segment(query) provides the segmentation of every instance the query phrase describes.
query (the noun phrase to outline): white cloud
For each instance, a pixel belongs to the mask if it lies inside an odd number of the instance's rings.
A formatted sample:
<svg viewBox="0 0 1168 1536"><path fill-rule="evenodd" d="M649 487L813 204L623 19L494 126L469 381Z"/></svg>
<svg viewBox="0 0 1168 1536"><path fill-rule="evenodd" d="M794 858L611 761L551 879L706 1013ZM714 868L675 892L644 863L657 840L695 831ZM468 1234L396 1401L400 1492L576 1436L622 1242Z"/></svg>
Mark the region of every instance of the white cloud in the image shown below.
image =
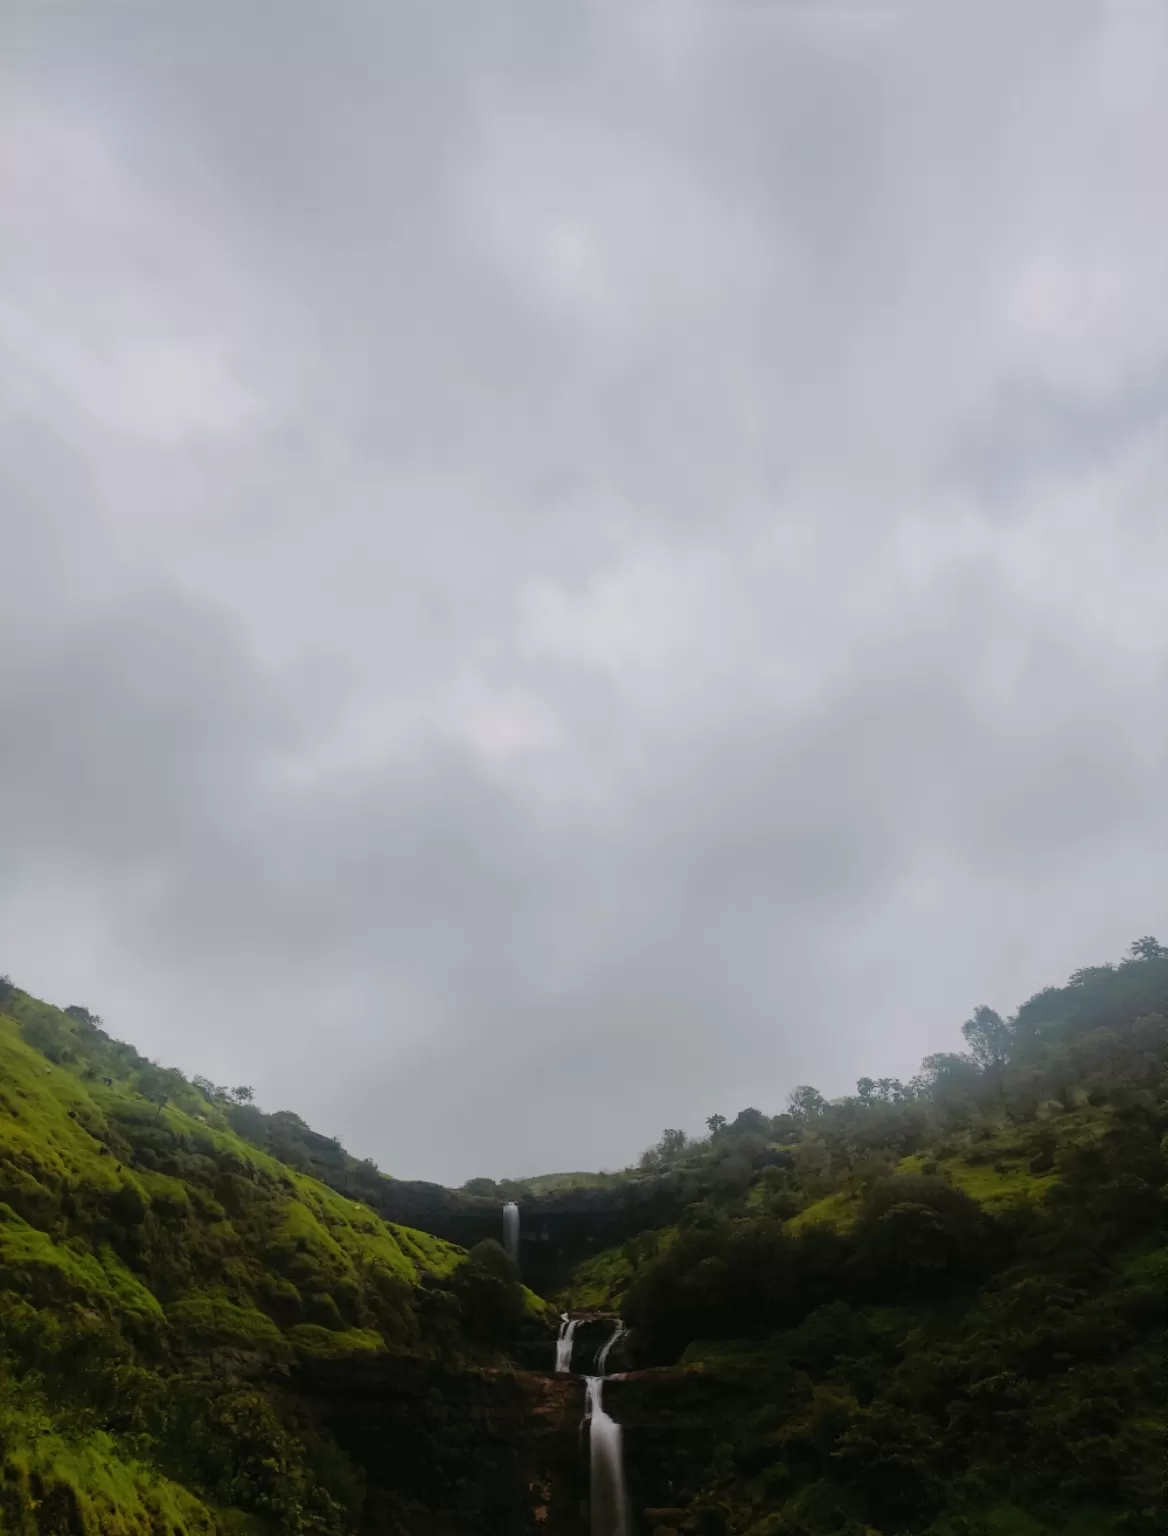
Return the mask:
<svg viewBox="0 0 1168 1536"><path fill-rule="evenodd" d="M0 191L14 228L0 253L0 533L11 581L0 614L1 967L59 1002L85 1001L148 1052L294 1106L396 1171L450 1177L622 1161L656 1130L815 1080L834 1093L863 1071L909 1071L984 996L998 1007L1163 923L1168 634L1165 604L1168 222L1157 191L1168 83L1162 7L985 9L960 20L898 7L563 7L542 2L491 28L423 6L352 12L325 32L306 11L250 11L39 13L2 64Z"/></svg>

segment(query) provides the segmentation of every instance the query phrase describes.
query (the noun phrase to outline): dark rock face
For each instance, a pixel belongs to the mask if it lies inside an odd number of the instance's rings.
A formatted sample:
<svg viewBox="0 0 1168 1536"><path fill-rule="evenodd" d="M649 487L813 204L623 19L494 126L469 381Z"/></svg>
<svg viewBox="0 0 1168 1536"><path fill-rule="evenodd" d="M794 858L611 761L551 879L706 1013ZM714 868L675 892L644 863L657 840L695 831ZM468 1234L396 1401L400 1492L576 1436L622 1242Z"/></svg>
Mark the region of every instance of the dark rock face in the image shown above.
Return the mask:
<svg viewBox="0 0 1168 1536"><path fill-rule="evenodd" d="M576 1374L584 1376L598 1374L599 1354L612 1339L620 1318L606 1313L592 1316L575 1313L578 1320L573 1342L572 1369ZM622 1338L612 1349L606 1361L605 1375L622 1370L628 1362Z"/></svg>
<svg viewBox="0 0 1168 1536"><path fill-rule="evenodd" d="M315 1364L304 1372L302 1384L311 1395L319 1418L366 1480L365 1530L369 1536L533 1536L587 1536L588 1471L580 1428L584 1410L583 1384L578 1378L511 1371L457 1369L406 1357L353 1366L330 1362Z"/></svg>
<svg viewBox="0 0 1168 1536"><path fill-rule="evenodd" d="M625 1465L633 1527L636 1536L658 1530L719 1534L721 1528L715 1511L690 1512L689 1507L705 1478L716 1449L720 1421L733 1421L751 1406L753 1398L745 1383L709 1374L668 1368L630 1372L605 1382L605 1408L622 1426Z"/></svg>
<svg viewBox="0 0 1168 1536"><path fill-rule="evenodd" d="M675 1223L691 1195L676 1175L665 1174L624 1181L619 1186L571 1189L519 1200L520 1222L519 1262L524 1282L545 1296L567 1283L575 1264L642 1232ZM503 1241L501 1201L469 1195L424 1182L389 1179L375 1172L348 1171L343 1182L327 1170L313 1169L320 1177L372 1206L384 1219L423 1230L468 1248L488 1237Z"/></svg>
<svg viewBox="0 0 1168 1536"><path fill-rule="evenodd" d="M614 1188L587 1188L568 1190L520 1202L520 1266L525 1282L542 1294L551 1294L567 1283L575 1265L599 1252L618 1245L642 1232L675 1223L688 1199L676 1178L667 1175L630 1181Z"/></svg>

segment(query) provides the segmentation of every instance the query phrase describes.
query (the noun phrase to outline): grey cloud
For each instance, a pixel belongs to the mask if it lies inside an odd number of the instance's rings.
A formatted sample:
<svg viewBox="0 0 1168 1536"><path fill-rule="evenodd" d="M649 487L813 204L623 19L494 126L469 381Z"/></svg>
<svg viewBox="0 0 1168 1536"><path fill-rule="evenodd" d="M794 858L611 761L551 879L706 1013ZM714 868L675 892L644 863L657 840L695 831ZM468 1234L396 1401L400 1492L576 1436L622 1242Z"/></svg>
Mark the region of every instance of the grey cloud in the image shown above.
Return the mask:
<svg viewBox="0 0 1168 1536"><path fill-rule="evenodd" d="M966 439L955 442L953 472L956 482L974 485L990 504L1003 503L1016 513L1020 498L1049 474L1065 476L1075 468L1087 473L1122 456L1124 450L1168 425L1168 368L1161 366L1146 376L1135 376L1099 401L1085 401L1074 393L1066 395L1046 384L1004 382L997 398L987 403L983 420L970 423Z"/></svg>
<svg viewBox="0 0 1168 1536"><path fill-rule="evenodd" d="M1 257L0 532L15 582L0 615L0 963L23 983L63 1002L85 1000L148 1052L292 1106L397 1172L449 1178L623 1162L660 1127L781 1097L800 1080L840 1093L863 1071L910 1071L983 997L1000 1007L1163 922L1168 632L1163 610L1168 223L1152 193L1164 115L1157 9L994 12L944 34L926 12L540 6L481 13L353 7L326 29L308 8L86 13L61 6L24 19L4 98L23 147L0 158L0 185L24 222Z"/></svg>

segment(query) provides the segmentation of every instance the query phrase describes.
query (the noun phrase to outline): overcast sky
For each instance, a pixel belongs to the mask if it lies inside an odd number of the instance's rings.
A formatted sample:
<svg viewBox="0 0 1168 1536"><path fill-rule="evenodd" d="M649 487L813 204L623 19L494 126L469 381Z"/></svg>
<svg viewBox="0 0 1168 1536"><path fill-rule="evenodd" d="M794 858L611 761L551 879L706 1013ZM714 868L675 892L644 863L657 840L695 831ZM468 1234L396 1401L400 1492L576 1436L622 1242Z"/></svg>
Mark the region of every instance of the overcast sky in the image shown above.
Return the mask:
<svg viewBox="0 0 1168 1536"><path fill-rule="evenodd" d="M0 20L0 968L58 1004L84 1003L150 1056L294 1109L395 1174L443 1179L625 1164L661 1131L753 1104L774 1112L802 1081L839 1095L861 1074L908 1076L983 1000L1004 1010L1149 931L1168 938L1168 6L1148 4L664 3L9 3Z"/></svg>

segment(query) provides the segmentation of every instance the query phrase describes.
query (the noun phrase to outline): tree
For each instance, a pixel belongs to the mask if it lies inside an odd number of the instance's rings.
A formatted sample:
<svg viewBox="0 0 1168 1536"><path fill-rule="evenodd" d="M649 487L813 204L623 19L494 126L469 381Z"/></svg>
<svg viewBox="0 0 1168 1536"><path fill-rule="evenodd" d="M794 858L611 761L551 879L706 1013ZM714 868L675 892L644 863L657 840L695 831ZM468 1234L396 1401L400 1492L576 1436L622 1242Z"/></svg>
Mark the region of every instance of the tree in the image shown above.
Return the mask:
<svg viewBox="0 0 1168 1536"><path fill-rule="evenodd" d="M1130 955L1133 960L1151 961L1168 958L1168 948L1164 947L1152 935L1147 935L1131 943Z"/></svg>
<svg viewBox="0 0 1168 1536"><path fill-rule="evenodd" d="M918 1084L935 1103L965 1101L977 1093L982 1084L981 1070L971 1056L961 1053L943 1052L929 1055L922 1060Z"/></svg>
<svg viewBox="0 0 1168 1536"><path fill-rule="evenodd" d="M719 1114L714 1114L706 1118L705 1123L711 1135L715 1137L725 1130L727 1123L726 1117Z"/></svg>
<svg viewBox="0 0 1168 1536"><path fill-rule="evenodd" d="M471 1196L490 1197L498 1197L499 1189L496 1181L486 1177L475 1177L465 1182L461 1191Z"/></svg>
<svg viewBox="0 0 1168 1536"><path fill-rule="evenodd" d="M752 1134L769 1134L770 1128L770 1119L752 1106L738 1112L730 1127L731 1132L737 1135Z"/></svg>
<svg viewBox="0 0 1168 1536"><path fill-rule="evenodd" d="M962 1026L962 1033L977 1064L983 1069L998 1068L1008 1061L1013 1034L1012 1029L995 1010L981 1004Z"/></svg>
<svg viewBox="0 0 1168 1536"><path fill-rule="evenodd" d="M10 978L6 975L0 975L0 1004L6 1003L14 996L16 989Z"/></svg>
<svg viewBox="0 0 1168 1536"><path fill-rule="evenodd" d="M136 1085L139 1093L156 1105L159 1115L170 1099L171 1093L182 1081L177 1073L150 1063L138 1073Z"/></svg>
<svg viewBox="0 0 1168 1536"><path fill-rule="evenodd" d="M471 1333L485 1342L503 1345L513 1338L524 1318L525 1300L517 1266L495 1239L485 1239L471 1248L467 1258L451 1278L451 1289L458 1298Z"/></svg>
<svg viewBox="0 0 1168 1536"><path fill-rule="evenodd" d="M821 1113L827 1106L827 1102L817 1089L809 1085L800 1085L793 1090L789 1096L787 1105L788 1113L800 1120L813 1118Z"/></svg>
<svg viewBox="0 0 1168 1536"><path fill-rule="evenodd" d="M663 1132L658 1144L658 1150L663 1160L667 1160L681 1154L686 1148L688 1144L688 1137L684 1130L666 1128Z"/></svg>
<svg viewBox="0 0 1168 1536"><path fill-rule="evenodd" d="M879 1078L876 1085L878 1096L882 1101L899 1104L910 1096L899 1078Z"/></svg>
<svg viewBox="0 0 1168 1536"><path fill-rule="evenodd" d="M249 1104L253 1102L255 1097L254 1090L250 1086L244 1085L240 1085L233 1088L230 1093L231 1098L238 1104Z"/></svg>
<svg viewBox="0 0 1168 1536"><path fill-rule="evenodd" d="M62 1011L77 1023L100 1028L103 1022L100 1016L81 1005L69 1005Z"/></svg>

